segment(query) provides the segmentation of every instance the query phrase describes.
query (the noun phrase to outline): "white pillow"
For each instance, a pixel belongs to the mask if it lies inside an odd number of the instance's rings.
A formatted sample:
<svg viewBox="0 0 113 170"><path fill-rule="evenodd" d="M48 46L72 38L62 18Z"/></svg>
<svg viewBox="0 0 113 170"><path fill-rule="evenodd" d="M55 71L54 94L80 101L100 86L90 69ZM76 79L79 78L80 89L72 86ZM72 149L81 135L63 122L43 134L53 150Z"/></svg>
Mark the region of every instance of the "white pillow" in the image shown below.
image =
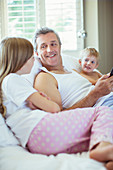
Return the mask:
<svg viewBox="0 0 113 170"><path fill-rule="evenodd" d="M62 58L63 64L66 68L67 69L70 71L73 69L77 70L78 71L82 70L81 69L81 67L77 58L73 56L65 55L67 54L62 54Z"/></svg>
<svg viewBox="0 0 113 170"><path fill-rule="evenodd" d="M40 70L40 68L42 65L39 58L37 57L35 57L35 61L30 74L32 74L34 77Z"/></svg>
<svg viewBox="0 0 113 170"><path fill-rule="evenodd" d="M16 138L12 132L5 123L5 121L1 114L0 115L0 146L16 145L20 144L19 143L19 142Z"/></svg>

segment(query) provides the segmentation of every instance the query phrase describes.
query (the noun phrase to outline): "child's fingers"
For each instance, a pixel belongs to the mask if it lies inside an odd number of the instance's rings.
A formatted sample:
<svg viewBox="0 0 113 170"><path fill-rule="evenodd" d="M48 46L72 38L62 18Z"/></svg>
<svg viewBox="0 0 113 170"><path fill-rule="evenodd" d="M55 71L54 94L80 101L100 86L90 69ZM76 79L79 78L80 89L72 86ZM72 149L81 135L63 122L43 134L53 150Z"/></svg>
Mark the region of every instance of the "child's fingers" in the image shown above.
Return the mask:
<svg viewBox="0 0 113 170"><path fill-rule="evenodd" d="M27 104L27 106L33 110L36 110L38 108L30 101L28 101Z"/></svg>
<svg viewBox="0 0 113 170"><path fill-rule="evenodd" d="M49 100L50 100L50 96L49 98L44 92L39 92L41 96L42 95L44 97L45 97Z"/></svg>

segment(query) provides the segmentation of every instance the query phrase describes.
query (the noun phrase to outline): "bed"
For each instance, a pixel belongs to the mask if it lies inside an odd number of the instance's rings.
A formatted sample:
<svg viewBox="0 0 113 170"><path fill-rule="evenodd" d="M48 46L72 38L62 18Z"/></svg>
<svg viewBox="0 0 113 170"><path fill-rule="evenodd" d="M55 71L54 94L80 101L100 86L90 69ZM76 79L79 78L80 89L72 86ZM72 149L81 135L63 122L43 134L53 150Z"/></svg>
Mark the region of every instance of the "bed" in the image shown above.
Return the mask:
<svg viewBox="0 0 113 170"><path fill-rule="evenodd" d="M89 152L85 152L76 154L65 154L63 153L56 156L53 155L47 156L39 154L33 154L31 153L26 149L22 147L21 147L19 142L15 136L6 124L5 121L1 115L0 116L0 170L94 170L98 169L101 170L105 170L104 164L96 161L89 158ZM67 69L71 70L72 68L76 68L78 71L80 68L77 59L74 57L63 55L63 62Z"/></svg>

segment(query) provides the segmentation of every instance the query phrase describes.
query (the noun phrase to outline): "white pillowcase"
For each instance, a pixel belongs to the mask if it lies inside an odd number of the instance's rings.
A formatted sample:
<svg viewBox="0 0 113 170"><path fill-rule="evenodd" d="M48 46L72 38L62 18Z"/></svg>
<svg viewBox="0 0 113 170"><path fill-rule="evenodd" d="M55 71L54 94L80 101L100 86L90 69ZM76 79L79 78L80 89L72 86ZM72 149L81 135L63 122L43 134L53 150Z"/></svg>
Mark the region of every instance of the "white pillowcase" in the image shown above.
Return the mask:
<svg viewBox="0 0 113 170"><path fill-rule="evenodd" d="M67 69L70 71L73 69L77 70L79 72L81 69L81 67L79 63L78 58L76 58L76 57L64 54L62 54L62 58L63 64L66 68Z"/></svg>
<svg viewBox="0 0 113 170"><path fill-rule="evenodd" d="M16 145L20 144L19 143L19 142L16 138L12 132L5 123L5 121L1 114L0 115L0 146Z"/></svg>

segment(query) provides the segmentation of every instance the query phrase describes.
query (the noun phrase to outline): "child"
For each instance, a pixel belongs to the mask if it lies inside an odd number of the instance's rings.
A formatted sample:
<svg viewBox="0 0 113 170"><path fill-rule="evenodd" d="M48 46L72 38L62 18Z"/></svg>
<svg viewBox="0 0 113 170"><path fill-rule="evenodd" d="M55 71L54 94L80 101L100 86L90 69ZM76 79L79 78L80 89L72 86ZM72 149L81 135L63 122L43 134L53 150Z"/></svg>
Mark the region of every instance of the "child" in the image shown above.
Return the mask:
<svg viewBox="0 0 113 170"><path fill-rule="evenodd" d="M98 72L93 69L96 69L98 67L99 63L99 58L100 56L96 49L92 48L84 48L86 49L82 50L79 61L80 66L81 64L82 69L80 73L83 77L87 78L93 85L95 85L97 81L102 75ZM74 71L76 71L75 69Z"/></svg>
<svg viewBox="0 0 113 170"><path fill-rule="evenodd" d="M2 94L0 97L1 101L0 103L1 109L1 113L4 114L4 109L3 104L6 108L6 122L11 128L20 142L23 147L28 147L29 151L33 153L37 153L49 155L51 154L66 153L75 153L79 152L86 151L90 148L90 157L97 160L101 162L107 162L113 163L113 141L112 137L113 133L113 112L107 107L101 107L77 109L66 111L59 112L60 110L59 106L56 103L41 95L33 87L33 82L28 81L24 75L25 74L29 74L32 67L34 61L33 54L33 49L32 45L28 40L21 38L5 38L0 45L0 74L1 90ZM32 110L26 105L28 101L32 102L36 106L40 108L35 110ZM54 112L53 115L47 111ZM46 111L38 110L43 109Z"/></svg>

